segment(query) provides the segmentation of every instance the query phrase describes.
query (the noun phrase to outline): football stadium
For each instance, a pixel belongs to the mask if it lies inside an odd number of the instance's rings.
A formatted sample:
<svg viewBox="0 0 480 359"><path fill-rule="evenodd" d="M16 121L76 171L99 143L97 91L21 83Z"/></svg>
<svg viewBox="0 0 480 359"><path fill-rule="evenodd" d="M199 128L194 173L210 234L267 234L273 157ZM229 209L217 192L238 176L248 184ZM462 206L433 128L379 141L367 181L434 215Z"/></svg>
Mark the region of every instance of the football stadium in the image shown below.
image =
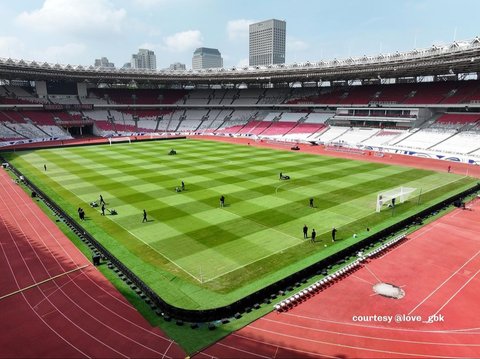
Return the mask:
<svg viewBox="0 0 480 359"><path fill-rule="evenodd" d="M56 357L275 358L279 357L372 358L413 357L436 358L468 358L480 356L480 323L477 302L480 266L480 38L430 48L327 61L195 70L146 70L57 64L0 57L1 256L0 312L5 326L0 342L0 357Z"/></svg>

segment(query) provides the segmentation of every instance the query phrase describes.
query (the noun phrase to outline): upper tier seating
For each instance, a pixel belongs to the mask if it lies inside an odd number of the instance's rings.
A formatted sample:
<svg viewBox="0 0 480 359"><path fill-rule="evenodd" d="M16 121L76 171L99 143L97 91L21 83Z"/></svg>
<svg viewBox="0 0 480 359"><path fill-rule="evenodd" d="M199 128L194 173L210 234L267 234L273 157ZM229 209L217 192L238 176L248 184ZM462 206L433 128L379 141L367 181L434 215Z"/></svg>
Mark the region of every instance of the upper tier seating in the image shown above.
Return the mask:
<svg viewBox="0 0 480 359"><path fill-rule="evenodd" d="M438 82L433 86L429 83L419 83L415 84L415 90L412 91L403 102L403 104L435 104L439 103L446 98L449 93L455 88L455 83L451 82Z"/></svg>
<svg viewBox="0 0 480 359"><path fill-rule="evenodd" d="M16 111L0 111L0 122L22 123L25 123L24 116Z"/></svg>
<svg viewBox="0 0 480 359"><path fill-rule="evenodd" d="M314 96L311 93L299 91L298 94L294 91L291 95L292 100L287 100L286 103L300 104L305 103L333 105L337 104L352 105L363 105L371 103L388 104L388 103L407 104L426 104L449 103L468 103L476 101L480 101L480 80L471 81L454 81L392 84L355 86L345 87L323 88L316 90L318 91ZM305 93L305 97L300 96Z"/></svg>
<svg viewBox="0 0 480 359"><path fill-rule="evenodd" d="M454 113L446 113L436 120L435 123L440 124L463 124L474 123L480 120L480 114L476 114Z"/></svg>
<svg viewBox="0 0 480 359"><path fill-rule="evenodd" d="M188 93L183 90L167 90L145 89L93 89L89 92L94 94L94 97L111 101L118 104L171 104L175 103L184 97Z"/></svg>
<svg viewBox="0 0 480 359"><path fill-rule="evenodd" d="M24 118L27 118L39 125L46 125L55 126L56 124L54 120L54 116L53 113L49 112L39 111L22 111L21 113ZM61 113L58 113L57 116Z"/></svg>

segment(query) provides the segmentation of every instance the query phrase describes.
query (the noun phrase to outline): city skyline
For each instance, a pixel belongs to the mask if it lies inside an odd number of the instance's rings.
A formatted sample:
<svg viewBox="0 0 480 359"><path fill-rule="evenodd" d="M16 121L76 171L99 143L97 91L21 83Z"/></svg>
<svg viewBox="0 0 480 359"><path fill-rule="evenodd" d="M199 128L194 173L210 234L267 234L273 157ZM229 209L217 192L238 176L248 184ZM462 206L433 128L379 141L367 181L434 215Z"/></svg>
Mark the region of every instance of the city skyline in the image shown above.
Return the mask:
<svg viewBox="0 0 480 359"><path fill-rule="evenodd" d="M360 2L353 0L342 0L334 2L306 0L299 6L292 6L291 2L284 0L255 2L251 0L236 2L216 0L130 0L31 0L19 2L0 2L0 12L4 14L0 34L0 57L78 65L92 65L95 59L106 57L119 68L131 59L131 54L143 48L155 51L158 69L167 68L174 62L190 64L194 49L201 47L218 48L224 60L224 68L247 66L249 54L248 29L250 24L272 18L286 21L288 25L286 44L286 63L327 60L412 50L450 43L456 40L468 40L480 35L475 18L480 6L477 0L459 0L456 4L457 8L469 10L456 17L452 17L450 6L451 2L446 0L409 0L390 2L375 0Z"/></svg>

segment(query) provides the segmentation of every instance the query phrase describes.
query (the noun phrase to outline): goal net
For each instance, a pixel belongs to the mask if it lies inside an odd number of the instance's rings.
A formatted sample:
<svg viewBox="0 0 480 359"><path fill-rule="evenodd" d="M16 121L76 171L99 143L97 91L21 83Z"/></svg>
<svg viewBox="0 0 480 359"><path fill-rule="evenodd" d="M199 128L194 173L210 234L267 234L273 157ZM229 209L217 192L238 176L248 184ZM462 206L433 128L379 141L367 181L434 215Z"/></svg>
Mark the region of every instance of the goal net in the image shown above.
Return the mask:
<svg viewBox="0 0 480 359"><path fill-rule="evenodd" d="M110 146L114 143L124 143L126 142L131 143L131 141L130 137L126 136L121 136L123 137L110 137L108 138Z"/></svg>
<svg viewBox="0 0 480 359"><path fill-rule="evenodd" d="M406 187L399 187L388 191L382 192L377 195L376 212L380 212L383 206L393 205L396 203L402 203L410 197L412 193L416 191L416 188Z"/></svg>

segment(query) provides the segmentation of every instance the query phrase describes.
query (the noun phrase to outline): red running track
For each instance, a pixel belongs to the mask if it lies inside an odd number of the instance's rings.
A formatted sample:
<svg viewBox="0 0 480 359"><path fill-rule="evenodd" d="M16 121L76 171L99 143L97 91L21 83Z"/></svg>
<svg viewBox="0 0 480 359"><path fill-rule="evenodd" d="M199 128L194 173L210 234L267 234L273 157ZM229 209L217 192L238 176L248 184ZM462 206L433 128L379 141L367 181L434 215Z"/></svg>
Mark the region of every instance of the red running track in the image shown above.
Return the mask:
<svg viewBox="0 0 480 359"><path fill-rule="evenodd" d="M287 312L281 313L274 312L254 322L200 353L195 357L244 358L399 358L480 358L480 309L477 298L480 288L480 200L476 200L469 210L458 209L411 234L406 241L378 258L371 260L354 273L330 286ZM371 287L379 281L396 284L405 291L404 299L393 299L376 295ZM371 318L359 321L353 316L375 316L393 316L391 323ZM438 321L426 324L429 317L435 315ZM396 323L394 318L397 314L405 317Z"/></svg>
<svg viewBox="0 0 480 359"><path fill-rule="evenodd" d="M38 207L19 186L12 181L3 168L0 173L0 317L2 321L2 333L0 337L0 358L89 358L124 358L128 357L149 358L182 358L186 356L182 349L157 328L153 328L123 297Z"/></svg>

